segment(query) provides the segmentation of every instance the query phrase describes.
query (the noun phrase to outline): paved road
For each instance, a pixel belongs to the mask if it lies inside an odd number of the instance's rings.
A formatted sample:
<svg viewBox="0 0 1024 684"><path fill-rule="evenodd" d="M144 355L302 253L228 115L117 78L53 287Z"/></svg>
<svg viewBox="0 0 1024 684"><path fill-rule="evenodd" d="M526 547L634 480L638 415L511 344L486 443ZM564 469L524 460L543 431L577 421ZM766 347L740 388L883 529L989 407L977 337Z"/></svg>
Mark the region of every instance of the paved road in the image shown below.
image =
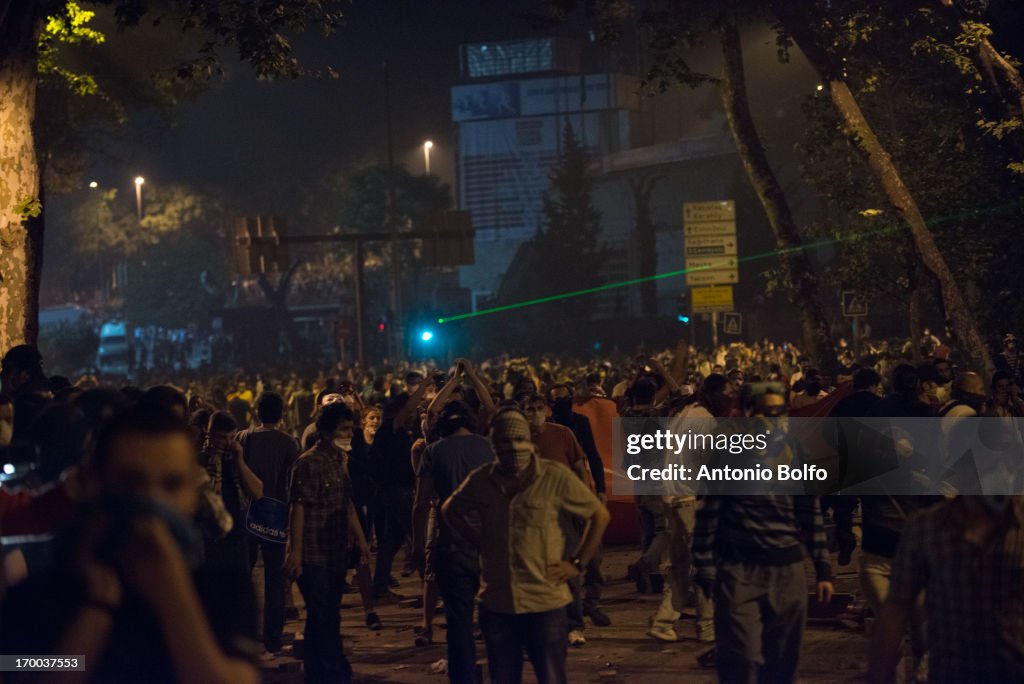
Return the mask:
<svg viewBox="0 0 1024 684"><path fill-rule="evenodd" d="M657 604L658 596L637 594L633 584L625 580L627 564L637 557L636 549L606 550L604 568L607 581L602 605L614 623L608 628L586 627L587 645L570 650L568 662L569 682L629 683L656 684L663 682L715 682L714 671L701 668L695 659L708 647L693 640L693 621L684 617L678 630L683 640L672 645L646 637L647 619ZM438 612L435 627L435 646L415 648L413 627L419 623L419 610L392 604L377 609L385 628L377 633L365 629L358 594L347 594L344 599L342 628L345 645L359 683L447 683L447 676L430 673L431 664L445 657L443 612ZM808 624L799 674L802 682L842 683L865 681L867 639L854 621L829 619ZM272 684L289 684L302 681L298 662L286 656L264 663L265 681ZM837 590L856 593L856 579L851 567L838 569ZM408 578L396 592L412 597L417 594L417 583ZM302 622L288 622L286 629L291 633L301 630ZM480 641L477 654L483 663L484 649ZM527 665L526 682L535 681ZM295 590L296 601L301 610L301 595Z"/></svg>

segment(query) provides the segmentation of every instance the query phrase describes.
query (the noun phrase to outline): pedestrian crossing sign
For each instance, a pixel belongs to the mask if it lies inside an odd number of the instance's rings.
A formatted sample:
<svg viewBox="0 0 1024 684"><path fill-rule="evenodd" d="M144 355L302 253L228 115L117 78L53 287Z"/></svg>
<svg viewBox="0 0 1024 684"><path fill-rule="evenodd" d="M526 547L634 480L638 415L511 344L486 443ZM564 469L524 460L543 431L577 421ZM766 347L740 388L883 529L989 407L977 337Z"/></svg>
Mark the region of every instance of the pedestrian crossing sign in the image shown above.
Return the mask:
<svg viewBox="0 0 1024 684"><path fill-rule="evenodd" d="M730 312L723 314L723 330L725 334L736 335L742 334L742 316L740 313Z"/></svg>

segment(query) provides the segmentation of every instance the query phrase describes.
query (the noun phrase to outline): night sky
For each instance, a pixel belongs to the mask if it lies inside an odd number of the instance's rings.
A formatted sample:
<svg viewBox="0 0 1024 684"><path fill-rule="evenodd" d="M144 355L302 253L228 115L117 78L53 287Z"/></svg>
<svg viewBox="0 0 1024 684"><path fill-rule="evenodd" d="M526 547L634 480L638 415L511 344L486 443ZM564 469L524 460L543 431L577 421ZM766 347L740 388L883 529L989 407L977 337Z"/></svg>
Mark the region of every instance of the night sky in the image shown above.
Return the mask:
<svg viewBox="0 0 1024 684"><path fill-rule="evenodd" d="M198 100L178 106L169 113L139 112L115 135L113 159L94 166L93 172L109 178L108 185L124 179L127 192L131 177L141 172L149 183L178 183L220 193L237 209L293 213L302 196L326 176L344 171L352 163L386 159L383 74L384 58L391 59L393 118L396 161L419 173L423 168L422 141L433 139L432 171L453 184L453 127L450 121L449 87L459 81L458 44L521 37L534 33L522 13L532 5L508 0L426 2L422 0L390 0L386 2L357 1L350 10L348 26L326 40L308 32L296 41L297 50L311 67L329 63L340 72L340 80L258 81L245 64L230 64L228 79L215 83Z"/></svg>

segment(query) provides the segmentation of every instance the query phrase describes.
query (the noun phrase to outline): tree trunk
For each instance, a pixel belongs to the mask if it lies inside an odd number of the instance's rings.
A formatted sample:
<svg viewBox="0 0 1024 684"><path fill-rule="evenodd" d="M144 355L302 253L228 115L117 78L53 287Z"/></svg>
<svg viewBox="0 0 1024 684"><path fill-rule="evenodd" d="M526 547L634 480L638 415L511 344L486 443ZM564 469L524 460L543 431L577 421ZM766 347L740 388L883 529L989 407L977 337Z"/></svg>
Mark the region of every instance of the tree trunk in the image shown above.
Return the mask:
<svg viewBox="0 0 1024 684"><path fill-rule="evenodd" d="M777 249L788 287L790 300L797 309L801 321L802 343L808 357L822 370L834 369L837 362L831 338L829 324L818 296L818 280L810 259L805 252L785 194L774 173L756 128L748 103L743 62L743 56L739 32L735 26L727 23L720 29L724 62L723 75L719 87L722 102L738 152L750 181L763 207L774 235Z"/></svg>
<svg viewBox="0 0 1024 684"><path fill-rule="evenodd" d="M38 200L40 180L32 127L36 104L37 72L35 2L14 2L0 25L0 355L15 345L34 340L38 317L39 267L41 263L41 220L31 231L36 240L31 240L24 213L26 206Z"/></svg>
<svg viewBox="0 0 1024 684"><path fill-rule="evenodd" d="M922 299L924 294L921 284L916 284L911 294L908 310L909 336L911 343L911 351L912 359L915 364L919 364L922 360L921 353L921 335L922 331L921 318Z"/></svg>
<svg viewBox="0 0 1024 684"><path fill-rule="evenodd" d="M980 71L988 78L990 85L997 94L1003 97L1003 88L998 79L997 72L1002 75L1016 100L1013 105L1009 105L1007 114L1011 117L1024 115L1024 80L1015 65L1004 57L992 44L989 38L982 35L977 45L977 51L975 58ZM961 15L953 0L940 0L940 4L949 15L949 19L961 27L961 32L968 33L965 20L961 19Z"/></svg>
<svg viewBox="0 0 1024 684"><path fill-rule="evenodd" d="M835 68L828 53L819 43L800 8L783 0L774 0L772 9L785 29L823 80L834 106L855 142L866 157L868 167L892 204L898 211L908 226L917 252L923 265L938 281L945 313L960 351L972 369L990 375L995 369L992 358L965 298L937 245L931 232L913 196L905 184L899 171L872 128L839 70Z"/></svg>

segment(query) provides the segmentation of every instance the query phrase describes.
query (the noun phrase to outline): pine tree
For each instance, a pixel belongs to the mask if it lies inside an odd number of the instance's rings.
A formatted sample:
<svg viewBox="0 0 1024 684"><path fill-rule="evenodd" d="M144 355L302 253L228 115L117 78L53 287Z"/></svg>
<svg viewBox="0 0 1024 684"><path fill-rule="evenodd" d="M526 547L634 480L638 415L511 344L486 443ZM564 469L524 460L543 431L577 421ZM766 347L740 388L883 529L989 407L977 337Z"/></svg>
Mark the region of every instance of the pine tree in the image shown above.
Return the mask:
<svg viewBox="0 0 1024 684"><path fill-rule="evenodd" d="M595 175L588 169L589 157L569 123L564 128L561 158L551 173L551 185L543 200L544 230L536 239L540 263L539 280L543 282L544 294L558 294L592 287L601 283L601 271L605 258L605 247L599 240L601 229L601 215L593 205L591 194L596 183ZM577 310L590 309L573 299L566 302Z"/></svg>

